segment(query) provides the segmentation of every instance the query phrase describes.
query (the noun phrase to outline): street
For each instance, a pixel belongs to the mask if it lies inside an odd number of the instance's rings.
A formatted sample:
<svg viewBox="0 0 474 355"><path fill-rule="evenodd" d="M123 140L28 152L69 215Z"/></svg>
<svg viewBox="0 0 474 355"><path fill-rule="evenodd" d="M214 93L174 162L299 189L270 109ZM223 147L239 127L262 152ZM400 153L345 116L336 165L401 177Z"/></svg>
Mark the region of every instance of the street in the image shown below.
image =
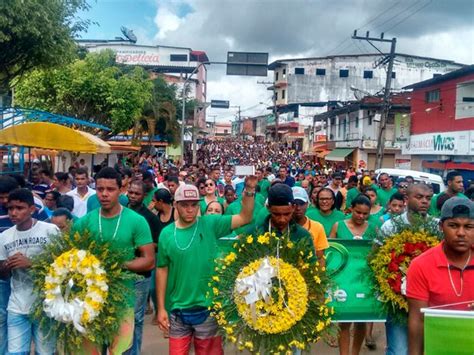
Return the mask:
<svg viewBox="0 0 474 355"><path fill-rule="evenodd" d="M151 317L149 314L145 320L145 327L143 335L142 355L159 355L168 353L168 340L163 338L162 333L157 326L153 326L151 323ZM374 326L374 335L377 345L377 349L373 351L368 350L364 345L359 355L380 355L384 354L385 338L385 331L382 323L376 323ZM330 347L322 341L312 347L311 354L317 354L332 355L338 354L338 349ZM250 354L247 352L241 352L231 346L227 346L225 349L225 354Z"/></svg>

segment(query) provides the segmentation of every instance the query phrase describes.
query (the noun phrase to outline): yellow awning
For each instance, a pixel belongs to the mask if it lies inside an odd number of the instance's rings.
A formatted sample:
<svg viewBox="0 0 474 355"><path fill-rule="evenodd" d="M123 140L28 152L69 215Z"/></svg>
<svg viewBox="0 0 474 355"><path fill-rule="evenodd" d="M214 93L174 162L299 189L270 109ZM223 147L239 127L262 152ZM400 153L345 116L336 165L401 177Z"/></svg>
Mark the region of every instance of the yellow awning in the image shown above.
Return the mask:
<svg viewBox="0 0 474 355"><path fill-rule="evenodd" d="M94 154L101 153L110 153L110 146L105 141L90 134L64 126L56 124L44 122L29 122L9 127L0 131L0 144L6 144L10 145L30 147L46 149L52 149L62 151L69 151Z"/></svg>

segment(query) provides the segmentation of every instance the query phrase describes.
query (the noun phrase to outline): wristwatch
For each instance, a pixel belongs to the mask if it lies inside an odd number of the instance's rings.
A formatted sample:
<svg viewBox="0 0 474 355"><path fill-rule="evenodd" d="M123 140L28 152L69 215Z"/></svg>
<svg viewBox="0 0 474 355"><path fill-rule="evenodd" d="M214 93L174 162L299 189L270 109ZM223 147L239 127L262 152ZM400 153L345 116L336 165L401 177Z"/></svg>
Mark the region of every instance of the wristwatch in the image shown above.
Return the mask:
<svg viewBox="0 0 474 355"><path fill-rule="evenodd" d="M250 197L254 197L256 193L254 192L256 191L251 192L253 191L244 190L243 193L244 191L245 196Z"/></svg>

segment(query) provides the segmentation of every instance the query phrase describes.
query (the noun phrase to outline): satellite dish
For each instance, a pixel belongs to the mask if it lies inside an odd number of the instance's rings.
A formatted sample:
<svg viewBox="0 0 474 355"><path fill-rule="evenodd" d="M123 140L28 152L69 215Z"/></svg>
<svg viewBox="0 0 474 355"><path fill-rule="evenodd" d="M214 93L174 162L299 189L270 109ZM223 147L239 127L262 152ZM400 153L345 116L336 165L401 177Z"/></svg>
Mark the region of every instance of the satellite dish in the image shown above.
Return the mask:
<svg viewBox="0 0 474 355"><path fill-rule="evenodd" d="M124 26L122 26L121 29L122 34L129 40L134 43L138 42L137 41L137 38L133 32L134 31L127 28Z"/></svg>

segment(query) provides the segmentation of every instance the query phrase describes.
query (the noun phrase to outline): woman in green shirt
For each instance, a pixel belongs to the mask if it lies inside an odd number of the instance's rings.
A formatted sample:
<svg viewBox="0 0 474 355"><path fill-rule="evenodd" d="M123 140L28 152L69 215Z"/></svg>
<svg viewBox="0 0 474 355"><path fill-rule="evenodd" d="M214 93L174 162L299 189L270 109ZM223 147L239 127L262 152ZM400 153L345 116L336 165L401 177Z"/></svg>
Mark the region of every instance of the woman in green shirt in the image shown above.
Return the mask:
<svg viewBox="0 0 474 355"><path fill-rule="evenodd" d="M205 215L207 207L212 201L219 201L222 205L224 202L223 198L217 197L216 190L216 184L214 180L212 179L207 179L205 182L205 193L206 193L204 197L200 202L200 207L201 215Z"/></svg>
<svg viewBox="0 0 474 355"><path fill-rule="evenodd" d="M335 223L330 234L330 238L349 239L373 239L375 236L375 226L367 221L369 217L372 205L368 197L364 195L358 195L352 202L351 206L352 214L350 219L340 221ZM340 354L359 354L366 332L366 323L356 322L354 325L354 338L351 352L350 349L350 328L352 323L339 323L340 328L339 335L339 340Z"/></svg>
<svg viewBox="0 0 474 355"><path fill-rule="evenodd" d="M383 215L385 211L385 209L377 203L377 192L374 188L370 187L368 189L367 187L365 194L370 200L372 206L371 207L368 222L373 224L378 227L381 227L381 218Z"/></svg>
<svg viewBox="0 0 474 355"><path fill-rule="evenodd" d="M315 202L316 204L316 209L307 209L306 215L308 218L318 222L322 224L325 230L326 235L329 235L332 228L335 223L345 218L344 214L340 211L335 209L335 194L331 189L327 188L323 188L317 193Z"/></svg>

